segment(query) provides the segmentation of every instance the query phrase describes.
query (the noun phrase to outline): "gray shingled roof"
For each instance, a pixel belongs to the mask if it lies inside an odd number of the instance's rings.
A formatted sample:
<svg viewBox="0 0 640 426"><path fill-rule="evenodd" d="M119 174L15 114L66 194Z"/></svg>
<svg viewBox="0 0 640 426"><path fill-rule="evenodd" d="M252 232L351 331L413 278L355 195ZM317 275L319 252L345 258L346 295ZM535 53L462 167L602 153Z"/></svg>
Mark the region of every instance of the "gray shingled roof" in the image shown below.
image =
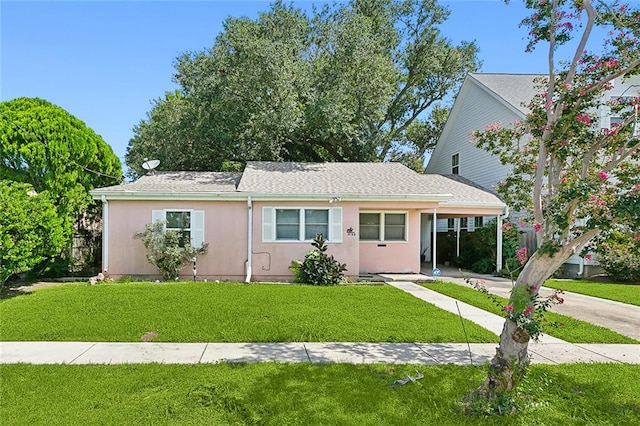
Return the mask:
<svg viewBox="0 0 640 426"><path fill-rule="evenodd" d="M535 79L545 76L541 74L503 74L481 73L469 73L470 77L474 79L490 91L506 102L514 106L524 114L528 113L528 109L525 105L529 103L533 98L535 94L539 93L541 89L536 87Z"/></svg>
<svg viewBox="0 0 640 426"><path fill-rule="evenodd" d="M238 190L244 192L267 194L301 194L354 195L382 196L389 195L416 195L439 194L447 193L446 189L435 185L429 185L421 175L399 163L302 163L280 162L248 162L244 172Z"/></svg>
<svg viewBox="0 0 640 426"><path fill-rule="evenodd" d="M450 188L450 191L453 196L447 203L459 203L472 202L493 203L502 201L502 197L496 192L483 187L468 179L459 175L424 175L425 177L434 176L439 176L446 180L444 184L446 187Z"/></svg>
<svg viewBox="0 0 640 426"><path fill-rule="evenodd" d="M195 193L210 192L214 193L227 192L235 192L242 173L233 172L207 172L178 171L174 172L156 172L151 175L146 175L131 183L96 189L91 192L98 195L102 192L141 192L152 193Z"/></svg>
<svg viewBox="0 0 640 426"><path fill-rule="evenodd" d="M147 194L151 197L191 194L219 194L283 196L323 196L391 198L398 197L407 197L443 199L448 199L447 203L488 204L500 204L500 200L496 195L463 178L432 174L426 175L418 173L399 163L303 163L281 162L248 162L243 173L209 172L159 172L141 177L135 182L92 190L91 194L96 198L105 195L144 198Z"/></svg>

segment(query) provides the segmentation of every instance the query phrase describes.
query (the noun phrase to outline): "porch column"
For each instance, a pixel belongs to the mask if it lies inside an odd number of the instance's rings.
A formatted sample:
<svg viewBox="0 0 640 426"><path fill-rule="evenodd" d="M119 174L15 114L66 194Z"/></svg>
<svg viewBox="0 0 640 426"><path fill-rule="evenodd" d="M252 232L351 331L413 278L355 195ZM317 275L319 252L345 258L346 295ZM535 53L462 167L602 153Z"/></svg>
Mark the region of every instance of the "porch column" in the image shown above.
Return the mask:
<svg viewBox="0 0 640 426"><path fill-rule="evenodd" d="M436 267L437 252L436 248L437 236L437 209L434 209L433 214L433 232L432 253L432 269L435 269Z"/></svg>
<svg viewBox="0 0 640 426"><path fill-rule="evenodd" d="M456 218L455 220L456 236L456 256L459 257L460 255L460 218Z"/></svg>
<svg viewBox="0 0 640 426"><path fill-rule="evenodd" d="M503 258L502 249L502 244L503 236L502 232L503 220L503 216L498 214L497 219L497 244L496 251L497 255L496 260L496 264L497 272L501 271L503 267L502 262L502 256Z"/></svg>

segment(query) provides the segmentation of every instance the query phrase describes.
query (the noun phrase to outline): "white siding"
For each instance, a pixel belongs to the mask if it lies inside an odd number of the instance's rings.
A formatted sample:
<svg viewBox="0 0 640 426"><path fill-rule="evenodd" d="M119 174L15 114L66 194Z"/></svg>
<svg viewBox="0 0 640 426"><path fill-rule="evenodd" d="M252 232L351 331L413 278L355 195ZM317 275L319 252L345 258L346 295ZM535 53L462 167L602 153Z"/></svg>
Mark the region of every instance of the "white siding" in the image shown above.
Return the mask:
<svg viewBox="0 0 640 426"><path fill-rule="evenodd" d="M451 174L451 158L453 154L459 153L459 174L464 177L486 188L490 189L503 179L510 170L510 166L501 165L498 158L475 146L472 141L471 134L472 130L482 130L489 124L501 121L505 126L514 121L523 119L512 110L480 88L475 83L467 82L460 94L448 123L449 127L443 134L426 169L426 173Z"/></svg>

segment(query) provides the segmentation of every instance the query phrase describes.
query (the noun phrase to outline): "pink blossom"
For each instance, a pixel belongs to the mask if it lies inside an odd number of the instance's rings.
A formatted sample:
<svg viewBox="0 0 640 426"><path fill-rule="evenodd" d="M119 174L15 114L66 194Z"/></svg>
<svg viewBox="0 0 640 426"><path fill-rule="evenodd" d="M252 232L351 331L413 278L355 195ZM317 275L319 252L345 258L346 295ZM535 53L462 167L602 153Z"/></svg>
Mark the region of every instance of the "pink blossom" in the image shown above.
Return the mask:
<svg viewBox="0 0 640 426"><path fill-rule="evenodd" d="M583 123L587 125L590 125L591 123L591 118L586 114L579 114L575 116L576 120Z"/></svg>
<svg viewBox="0 0 640 426"><path fill-rule="evenodd" d="M528 256L527 255L527 248L525 247L519 248L521 249L516 250L516 256L518 260L521 264L525 264L527 260Z"/></svg>
<svg viewBox="0 0 640 426"><path fill-rule="evenodd" d="M539 223L535 223L533 227L534 231L536 232L540 231L540 230L542 227L543 226Z"/></svg>
<svg viewBox="0 0 640 426"><path fill-rule="evenodd" d="M532 308L534 307L529 306L524 310L524 314L527 316L531 315L532 314L534 309Z"/></svg>
<svg viewBox="0 0 640 426"><path fill-rule="evenodd" d="M507 305L503 307L503 310L508 312L512 312L513 310L513 305Z"/></svg>
<svg viewBox="0 0 640 426"><path fill-rule="evenodd" d="M599 178L602 180L606 180L608 177L607 173L603 171L600 171L599 174Z"/></svg>
<svg viewBox="0 0 640 426"><path fill-rule="evenodd" d="M592 259L592 255L590 254L586 254L584 257L585 260L590 261Z"/></svg>

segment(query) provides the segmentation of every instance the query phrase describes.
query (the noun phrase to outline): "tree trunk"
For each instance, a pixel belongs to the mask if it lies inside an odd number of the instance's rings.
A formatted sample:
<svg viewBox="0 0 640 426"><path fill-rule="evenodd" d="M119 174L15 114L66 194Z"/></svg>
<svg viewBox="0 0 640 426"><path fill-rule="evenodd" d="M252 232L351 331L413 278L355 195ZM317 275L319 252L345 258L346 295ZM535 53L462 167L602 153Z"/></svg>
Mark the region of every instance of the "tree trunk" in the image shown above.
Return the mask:
<svg viewBox="0 0 640 426"><path fill-rule="evenodd" d="M464 411L473 411L473 402L479 400L498 406L504 395L515 388L526 373L529 364L528 345L531 337L526 330L518 326L507 317L500 336L500 343L490 364L487 376L483 383L463 398ZM514 295L521 294L529 287L532 300L536 298L543 283L571 255L562 250L553 256L543 255L535 255L531 257L520 274L511 292L510 305L515 304Z"/></svg>

